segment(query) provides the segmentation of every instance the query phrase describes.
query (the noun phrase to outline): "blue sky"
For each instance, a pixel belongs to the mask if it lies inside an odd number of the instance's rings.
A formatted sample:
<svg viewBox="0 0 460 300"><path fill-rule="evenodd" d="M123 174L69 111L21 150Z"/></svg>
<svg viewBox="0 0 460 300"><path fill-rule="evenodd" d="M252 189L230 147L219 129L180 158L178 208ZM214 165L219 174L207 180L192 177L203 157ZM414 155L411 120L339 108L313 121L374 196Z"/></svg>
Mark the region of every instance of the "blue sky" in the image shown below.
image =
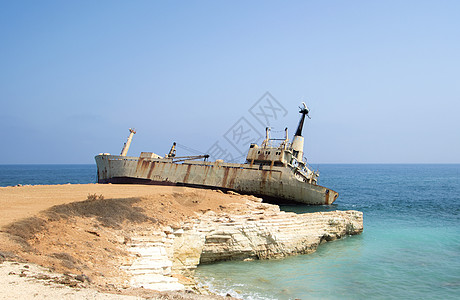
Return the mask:
<svg viewBox="0 0 460 300"><path fill-rule="evenodd" d="M167 152L172 142L205 152L217 141L229 151L235 151L223 137L242 117L263 135L264 127L248 111L268 91L288 113L273 122L273 134L281 137L285 126L289 127L291 138L298 121L298 105L304 100L312 110L304 132L306 142L305 153L310 163L460 163L460 1L90 1L0 1L0 123L1 129L0 164L19 163L94 163L94 155L102 152L119 153L131 127L137 131L129 154L137 155L142 151L153 151L161 155Z"/></svg>

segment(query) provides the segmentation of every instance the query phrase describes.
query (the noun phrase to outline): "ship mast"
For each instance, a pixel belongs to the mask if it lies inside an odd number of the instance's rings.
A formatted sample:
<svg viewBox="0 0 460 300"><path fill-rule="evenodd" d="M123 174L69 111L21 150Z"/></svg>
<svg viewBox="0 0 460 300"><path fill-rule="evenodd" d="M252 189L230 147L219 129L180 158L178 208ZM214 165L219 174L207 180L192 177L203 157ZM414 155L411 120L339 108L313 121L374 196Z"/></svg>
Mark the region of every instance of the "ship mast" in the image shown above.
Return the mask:
<svg viewBox="0 0 460 300"><path fill-rule="evenodd" d="M124 145L122 150L120 156L126 156L129 149L130 145L132 141L133 135L137 132L133 129L131 128L129 129L130 133L128 137L127 141Z"/></svg>
<svg viewBox="0 0 460 300"><path fill-rule="evenodd" d="M304 123L305 117L306 115L309 119L310 117L308 116L309 110L305 103L303 101L302 103L303 107L299 107L301 116L297 129L292 142L293 155L298 159L296 160L302 161L303 157L304 139L302 136L302 131Z"/></svg>

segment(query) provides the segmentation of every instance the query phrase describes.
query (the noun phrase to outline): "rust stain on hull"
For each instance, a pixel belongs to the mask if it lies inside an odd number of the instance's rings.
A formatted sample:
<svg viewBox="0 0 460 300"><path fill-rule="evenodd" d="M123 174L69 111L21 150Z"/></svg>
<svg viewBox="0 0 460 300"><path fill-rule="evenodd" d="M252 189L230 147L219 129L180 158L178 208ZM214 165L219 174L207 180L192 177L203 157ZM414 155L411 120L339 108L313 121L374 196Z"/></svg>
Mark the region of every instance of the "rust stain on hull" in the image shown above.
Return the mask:
<svg viewBox="0 0 460 300"><path fill-rule="evenodd" d="M227 187L227 181L229 170L230 169L226 168L224 170L224 175L222 181L222 187Z"/></svg>
<svg viewBox="0 0 460 300"><path fill-rule="evenodd" d="M191 169L191 165L188 165L186 173L183 180L185 184L186 183L187 183L189 178Z"/></svg>
<svg viewBox="0 0 460 300"><path fill-rule="evenodd" d="M151 166L150 167L149 171L147 175L147 178L151 178L151 176L155 168L155 162L152 162Z"/></svg>

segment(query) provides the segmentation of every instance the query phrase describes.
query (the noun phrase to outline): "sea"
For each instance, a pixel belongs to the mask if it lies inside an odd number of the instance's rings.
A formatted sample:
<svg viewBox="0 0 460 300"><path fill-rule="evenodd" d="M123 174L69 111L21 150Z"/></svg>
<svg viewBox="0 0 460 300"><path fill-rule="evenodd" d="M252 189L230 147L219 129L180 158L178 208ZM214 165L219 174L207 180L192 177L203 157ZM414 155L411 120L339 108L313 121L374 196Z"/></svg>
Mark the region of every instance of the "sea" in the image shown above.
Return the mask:
<svg viewBox="0 0 460 300"><path fill-rule="evenodd" d="M358 210L364 212L364 231L361 235L351 236L321 245L315 253L274 260L232 261L199 266L195 274L200 283L218 294L235 296L244 299L460 299L460 164L323 164L316 167L320 170L321 184L337 191L340 195L335 204L328 206L282 206L282 210L299 213L339 210ZM0 186L35 184L91 183L96 182L96 165L0 165Z"/></svg>

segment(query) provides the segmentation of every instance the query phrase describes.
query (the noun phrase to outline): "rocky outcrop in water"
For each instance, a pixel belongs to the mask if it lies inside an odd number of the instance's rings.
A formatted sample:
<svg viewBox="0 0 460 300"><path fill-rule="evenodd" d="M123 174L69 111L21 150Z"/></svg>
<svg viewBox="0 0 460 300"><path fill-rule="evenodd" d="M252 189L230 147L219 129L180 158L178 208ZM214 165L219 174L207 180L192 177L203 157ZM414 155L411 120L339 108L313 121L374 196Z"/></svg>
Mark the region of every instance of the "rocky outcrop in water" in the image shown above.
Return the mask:
<svg viewBox="0 0 460 300"><path fill-rule="evenodd" d="M192 221L182 223L174 228L168 226L158 230L147 230L136 233L128 244L130 251L136 258L133 263L122 267L131 276L131 285L158 290L177 290L184 289L186 285L194 283L183 276L190 276L199 263L210 263L224 260L269 259L314 252L321 243L334 240L349 235L360 234L363 230L363 213L356 211L337 211L302 214L289 213L281 211L278 206L262 203L260 199L249 196L243 209L240 204L234 204L233 213L219 213L212 211L205 212Z"/></svg>

